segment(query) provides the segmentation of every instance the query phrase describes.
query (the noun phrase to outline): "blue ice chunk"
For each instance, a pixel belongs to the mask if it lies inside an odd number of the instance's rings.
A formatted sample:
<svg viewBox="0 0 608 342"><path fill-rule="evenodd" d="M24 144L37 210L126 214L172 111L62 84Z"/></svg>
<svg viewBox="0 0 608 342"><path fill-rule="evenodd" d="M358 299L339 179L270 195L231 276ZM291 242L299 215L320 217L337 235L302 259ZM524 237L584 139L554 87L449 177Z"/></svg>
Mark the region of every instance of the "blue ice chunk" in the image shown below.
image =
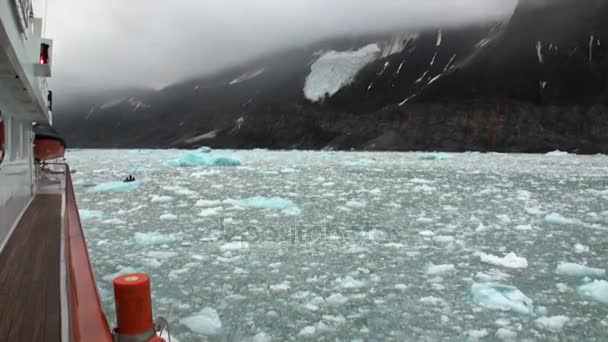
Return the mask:
<svg viewBox="0 0 608 342"><path fill-rule="evenodd" d="M284 210L291 209L298 209L297 205L290 200L278 197L267 197L257 196L249 198L237 200L228 200L225 202L241 207L259 209Z"/></svg>
<svg viewBox="0 0 608 342"><path fill-rule="evenodd" d="M593 300L604 304L608 304L608 283L604 280L595 280L587 284L583 285L578 288L580 294Z"/></svg>
<svg viewBox="0 0 608 342"><path fill-rule="evenodd" d="M96 210L80 209L79 212L80 219L84 221L87 220L101 220L104 214L100 211Z"/></svg>
<svg viewBox="0 0 608 342"><path fill-rule="evenodd" d="M562 275L576 277L587 277L585 276L594 277L602 277L607 273L604 269L588 267L586 266L574 263L563 262L558 265L556 269L556 273Z"/></svg>
<svg viewBox="0 0 608 342"><path fill-rule="evenodd" d="M417 155L418 160L447 160L454 159L454 156L450 154L444 153L422 153Z"/></svg>
<svg viewBox="0 0 608 342"><path fill-rule="evenodd" d="M204 146L202 146L197 149L197 152L204 153L208 153L212 152L212 149L210 147Z"/></svg>
<svg viewBox="0 0 608 342"><path fill-rule="evenodd" d="M188 152L183 154L179 157L168 161L168 165L176 167L185 167L208 166L241 166L241 161L237 158L220 155L215 155L207 153L195 152Z"/></svg>
<svg viewBox="0 0 608 342"><path fill-rule="evenodd" d="M95 186L89 189L88 192L127 192L138 188L144 183L140 181L135 181L133 182L114 182L102 183Z"/></svg>
<svg viewBox="0 0 608 342"><path fill-rule="evenodd" d="M148 233L144 233L136 232L134 237L135 241L138 246L149 246L167 244L174 243L178 242L182 240L182 236L179 234L170 234Z"/></svg>
<svg viewBox="0 0 608 342"><path fill-rule="evenodd" d="M533 301L515 287L498 283L488 282L486 283L474 283L471 288L471 292L475 303L486 308L493 310L511 311L523 314L533 314Z"/></svg>

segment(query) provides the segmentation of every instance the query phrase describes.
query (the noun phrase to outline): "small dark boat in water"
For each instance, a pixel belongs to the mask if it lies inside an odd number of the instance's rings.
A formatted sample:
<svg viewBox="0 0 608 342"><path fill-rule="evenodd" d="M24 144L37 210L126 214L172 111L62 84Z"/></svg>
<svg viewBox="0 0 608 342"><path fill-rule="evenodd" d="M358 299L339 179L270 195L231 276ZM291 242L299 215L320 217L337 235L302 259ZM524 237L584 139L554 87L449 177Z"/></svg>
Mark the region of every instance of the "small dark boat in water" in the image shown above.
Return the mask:
<svg viewBox="0 0 608 342"><path fill-rule="evenodd" d="M48 124L38 124L38 123L33 126L33 130L35 135L34 148L34 156L37 161L45 161L63 158L65 154L66 144L64 139Z"/></svg>

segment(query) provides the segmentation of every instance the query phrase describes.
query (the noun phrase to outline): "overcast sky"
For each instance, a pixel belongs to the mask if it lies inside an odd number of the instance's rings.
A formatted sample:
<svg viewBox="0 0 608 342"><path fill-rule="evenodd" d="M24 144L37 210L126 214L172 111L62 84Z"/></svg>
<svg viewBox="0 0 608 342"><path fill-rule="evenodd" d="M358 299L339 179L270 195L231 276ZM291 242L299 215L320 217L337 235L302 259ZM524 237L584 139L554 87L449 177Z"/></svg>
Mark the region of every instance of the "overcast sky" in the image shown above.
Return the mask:
<svg viewBox="0 0 608 342"><path fill-rule="evenodd" d="M293 45L300 45L340 35L380 32L396 28L459 24L510 15L517 0L170 0L48 0L46 35L54 39L53 85L58 91L134 86L160 87L185 78L208 73L243 62L253 57ZM44 0L36 0L37 17L44 14Z"/></svg>

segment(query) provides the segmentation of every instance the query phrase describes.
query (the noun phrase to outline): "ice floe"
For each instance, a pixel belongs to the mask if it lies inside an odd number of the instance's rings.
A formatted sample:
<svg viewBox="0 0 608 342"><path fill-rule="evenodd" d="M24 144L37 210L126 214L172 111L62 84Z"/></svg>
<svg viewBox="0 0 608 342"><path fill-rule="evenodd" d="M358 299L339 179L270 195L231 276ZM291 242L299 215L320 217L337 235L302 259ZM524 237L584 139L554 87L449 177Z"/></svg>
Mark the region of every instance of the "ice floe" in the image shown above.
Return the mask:
<svg viewBox="0 0 608 342"><path fill-rule="evenodd" d="M429 275L440 275L453 272L455 270L455 266L452 264L446 264L442 265L431 265L427 267L426 274Z"/></svg>
<svg viewBox="0 0 608 342"><path fill-rule="evenodd" d="M471 291L475 303L483 307L494 310L511 311L523 314L533 314L533 301L515 287L498 283L490 282L485 283L474 283L471 287Z"/></svg>
<svg viewBox="0 0 608 342"><path fill-rule="evenodd" d="M595 280L587 284L583 285L578 288L580 294L595 301L605 304L608 304L608 282L604 280Z"/></svg>
<svg viewBox="0 0 608 342"><path fill-rule="evenodd" d="M551 316L549 317L545 316L537 318L534 322L538 326L542 328L553 332L557 332L561 331L564 326L570 321L569 317L561 315L556 316Z"/></svg>
<svg viewBox="0 0 608 342"><path fill-rule="evenodd" d="M544 221L550 224L559 225L578 225L582 224L581 220L570 218L565 217L557 213L551 213L547 215L546 215L544 219Z"/></svg>
<svg viewBox="0 0 608 342"><path fill-rule="evenodd" d="M102 211L96 210L80 209L79 212L80 219L84 221L89 220L102 220L103 216L103 215Z"/></svg>
<svg viewBox="0 0 608 342"><path fill-rule="evenodd" d="M174 243L178 242L182 240L182 236L179 234L168 234L152 233L148 233L136 232L134 236L135 241L137 245L141 246L145 246L160 245Z"/></svg>
<svg viewBox="0 0 608 342"><path fill-rule="evenodd" d="M528 268L528 262L526 258L520 257L513 252L509 253L502 258L494 255L488 254L481 252L476 252L475 255L479 257L482 262L490 264L507 268L518 269Z"/></svg>
<svg viewBox="0 0 608 342"><path fill-rule="evenodd" d="M180 321L180 322L194 332L206 336L217 336L222 334L222 325L221 320L216 310L210 307L205 307L199 312L185 318Z"/></svg>
<svg viewBox="0 0 608 342"><path fill-rule="evenodd" d="M607 272L603 269L597 268L593 268L578 264L566 262L562 262L557 266L556 271L557 274L575 277L603 277Z"/></svg>

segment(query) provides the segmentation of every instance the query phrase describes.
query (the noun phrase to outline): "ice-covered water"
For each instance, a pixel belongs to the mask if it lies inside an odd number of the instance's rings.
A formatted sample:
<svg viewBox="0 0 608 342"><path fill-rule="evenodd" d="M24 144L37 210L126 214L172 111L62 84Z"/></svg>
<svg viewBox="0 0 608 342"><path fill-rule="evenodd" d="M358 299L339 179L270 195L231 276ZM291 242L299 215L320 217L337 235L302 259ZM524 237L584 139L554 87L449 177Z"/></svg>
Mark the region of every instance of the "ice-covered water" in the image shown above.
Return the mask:
<svg viewBox="0 0 608 342"><path fill-rule="evenodd" d="M289 340L436 340L499 339L604 340L608 334L608 285L604 270L608 264L608 157L564 155L442 154L440 159L414 153L375 153L220 151L222 156L241 161L241 166L176 167L170 161L183 156L183 151L120 151L74 150L67 155L73 169L75 186L97 279L108 315L113 322L111 278L124 272L142 271L152 275L155 314L167 317L179 341L220 340L276 341ZM133 169L138 185L121 187L119 183Z"/></svg>

